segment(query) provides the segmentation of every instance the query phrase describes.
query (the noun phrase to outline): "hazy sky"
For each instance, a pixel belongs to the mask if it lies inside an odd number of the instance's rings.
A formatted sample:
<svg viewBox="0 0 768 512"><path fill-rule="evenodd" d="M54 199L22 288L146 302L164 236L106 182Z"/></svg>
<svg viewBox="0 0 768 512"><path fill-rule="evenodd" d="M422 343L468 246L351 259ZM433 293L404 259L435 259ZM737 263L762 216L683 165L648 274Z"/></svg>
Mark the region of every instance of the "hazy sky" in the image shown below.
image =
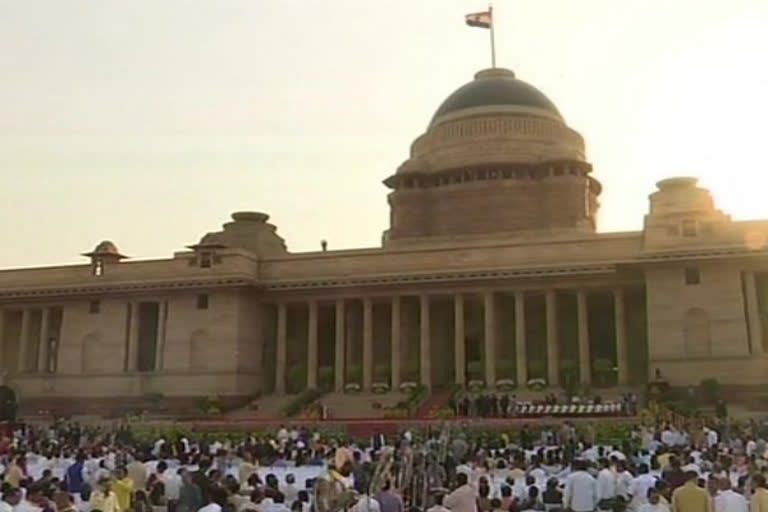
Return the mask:
<svg viewBox="0 0 768 512"><path fill-rule="evenodd" d="M488 31L464 26L463 14L486 9L487 3L469 0L0 0L0 267L71 263L102 239L113 239L124 252L135 257L166 257L220 226L234 210L254 210L268 212L292 251L315 250L324 237L332 248L376 246L388 222L387 190L381 183L407 156L410 142L422 132L442 99L489 64ZM496 0L497 62L544 91L557 105L568 123L585 137L589 157L604 188L599 219L600 231L639 230L655 181L670 175L696 175L714 191L718 205L736 218L768 217L768 127L768 0Z"/></svg>

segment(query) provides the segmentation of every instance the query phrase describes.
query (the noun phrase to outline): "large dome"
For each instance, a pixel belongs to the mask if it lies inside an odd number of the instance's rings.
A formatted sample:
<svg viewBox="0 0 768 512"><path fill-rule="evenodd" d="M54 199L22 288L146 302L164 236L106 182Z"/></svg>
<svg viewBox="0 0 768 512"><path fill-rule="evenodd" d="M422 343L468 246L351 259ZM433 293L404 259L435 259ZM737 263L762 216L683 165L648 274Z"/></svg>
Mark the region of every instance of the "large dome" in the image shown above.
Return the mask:
<svg viewBox="0 0 768 512"><path fill-rule="evenodd" d="M517 79L511 70L500 68L490 68L477 73L474 80L462 86L449 96L439 107L431 120L430 125L433 125L443 116L467 109L496 106L505 107L526 107L540 109L560 118L560 113L554 104L539 90L527 83Z"/></svg>

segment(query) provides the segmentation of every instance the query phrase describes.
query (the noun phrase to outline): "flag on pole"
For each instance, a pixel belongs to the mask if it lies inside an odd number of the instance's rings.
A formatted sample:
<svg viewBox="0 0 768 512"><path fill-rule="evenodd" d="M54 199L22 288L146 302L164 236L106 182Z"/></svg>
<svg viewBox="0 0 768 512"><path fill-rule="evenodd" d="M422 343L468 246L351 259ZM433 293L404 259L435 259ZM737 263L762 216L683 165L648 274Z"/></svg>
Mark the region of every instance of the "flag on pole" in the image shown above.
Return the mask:
<svg viewBox="0 0 768 512"><path fill-rule="evenodd" d="M466 24L473 27L490 28L492 27L492 11L487 11L469 14L465 15Z"/></svg>

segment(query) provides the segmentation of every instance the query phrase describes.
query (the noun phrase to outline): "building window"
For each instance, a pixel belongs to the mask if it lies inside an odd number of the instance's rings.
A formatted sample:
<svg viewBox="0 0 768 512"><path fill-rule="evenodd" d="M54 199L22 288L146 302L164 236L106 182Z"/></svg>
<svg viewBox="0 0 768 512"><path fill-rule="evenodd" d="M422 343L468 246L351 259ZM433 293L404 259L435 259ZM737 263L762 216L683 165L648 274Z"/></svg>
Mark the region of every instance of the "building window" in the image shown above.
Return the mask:
<svg viewBox="0 0 768 512"><path fill-rule="evenodd" d="M200 267L203 268L210 268L212 265L212 259L213 261L212 254L209 252L202 252L200 256Z"/></svg>
<svg viewBox="0 0 768 512"><path fill-rule="evenodd" d="M95 259L93 262L92 269L92 274L95 276L99 277L103 275L104 271L104 267L103 260L99 259Z"/></svg>
<svg viewBox="0 0 768 512"><path fill-rule="evenodd" d="M209 307L209 296L206 294L202 294L197 296L197 309L202 310L207 310Z"/></svg>
<svg viewBox="0 0 768 512"><path fill-rule="evenodd" d="M676 225L669 225L671 226L667 226L667 235L671 236L675 236L679 235L679 227Z"/></svg>
<svg viewBox="0 0 768 512"><path fill-rule="evenodd" d="M699 285L701 281L700 270L697 268L690 267L685 269L685 281L686 285Z"/></svg>
<svg viewBox="0 0 768 512"><path fill-rule="evenodd" d="M696 221L692 220L684 220L682 223L682 232L683 236L688 237L693 237L697 236L697 228Z"/></svg>
<svg viewBox="0 0 768 512"><path fill-rule="evenodd" d="M100 301L96 300L94 300L89 302L89 313L92 314L96 314L100 313Z"/></svg>

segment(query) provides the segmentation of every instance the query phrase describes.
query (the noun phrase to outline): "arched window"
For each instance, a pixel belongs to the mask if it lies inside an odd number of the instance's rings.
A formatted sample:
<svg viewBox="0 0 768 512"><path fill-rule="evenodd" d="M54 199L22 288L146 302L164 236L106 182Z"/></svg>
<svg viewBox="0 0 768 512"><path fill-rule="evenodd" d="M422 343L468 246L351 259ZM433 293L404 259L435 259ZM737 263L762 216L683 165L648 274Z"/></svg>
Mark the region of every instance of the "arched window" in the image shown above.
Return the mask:
<svg viewBox="0 0 768 512"><path fill-rule="evenodd" d="M709 315L705 310L698 308L693 308L686 311L683 321L685 354L693 356L708 356L712 354L711 332Z"/></svg>

